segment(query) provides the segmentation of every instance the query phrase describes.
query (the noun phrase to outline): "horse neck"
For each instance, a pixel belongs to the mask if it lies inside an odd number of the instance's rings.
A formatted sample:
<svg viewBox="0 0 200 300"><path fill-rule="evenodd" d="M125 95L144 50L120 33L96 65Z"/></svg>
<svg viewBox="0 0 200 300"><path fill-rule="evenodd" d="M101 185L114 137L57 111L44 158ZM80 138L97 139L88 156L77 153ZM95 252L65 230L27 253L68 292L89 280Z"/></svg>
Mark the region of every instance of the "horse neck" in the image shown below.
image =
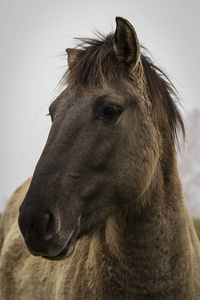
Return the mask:
<svg viewBox="0 0 200 300"><path fill-rule="evenodd" d="M189 217L183 200L181 184L178 174L175 157L174 163L170 172L171 176L167 176L163 172L162 168L160 168L147 192L140 201L146 203L139 213L134 213L134 207L129 207L121 211L108 219L105 227L105 231L104 242L105 240L104 256L111 266L115 265L115 271L118 275L122 284L123 279L122 274L127 274L124 278L124 284L126 285L131 282L130 286L134 287L134 282L140 287L145 285L146 292L149 293L161 294L164 290L174 289L175 284L178 291L183 288L182 285L186 279L188 266L186 266L188 260L190 256L190 243L192 228ZM136 286L132 293L141 293ZM112 272L113 274L113 267L111 267Z"/></svg>

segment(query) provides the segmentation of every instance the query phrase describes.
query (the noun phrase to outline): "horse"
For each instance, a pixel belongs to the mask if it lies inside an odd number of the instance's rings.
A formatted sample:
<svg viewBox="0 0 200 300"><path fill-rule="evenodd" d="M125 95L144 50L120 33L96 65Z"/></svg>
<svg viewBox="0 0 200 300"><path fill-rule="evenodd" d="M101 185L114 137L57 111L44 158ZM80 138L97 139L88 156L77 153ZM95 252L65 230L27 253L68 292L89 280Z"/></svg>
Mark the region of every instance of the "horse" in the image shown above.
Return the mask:
<svg viewBox="0 0 200 300"><path fill-rule="evenodd" d="M16 299L25 300L70 300L74 299L111 300L131 299L138 300L200 300L200 245L191 219L185 205L177 164L178 138L181 132L185 135L183 119L180 112L176 90L164 71L155 65L145 49L140 44L134 28L126 19L117 16L115 32L105 36L100 34L94 39L81 39L76 48L67 48L68 60L68 69L63 78L64 89L49 108L52 124L46 144L34 172L33 176L18 188L10 199L1 218L0 300L11 300Z"/></svg>

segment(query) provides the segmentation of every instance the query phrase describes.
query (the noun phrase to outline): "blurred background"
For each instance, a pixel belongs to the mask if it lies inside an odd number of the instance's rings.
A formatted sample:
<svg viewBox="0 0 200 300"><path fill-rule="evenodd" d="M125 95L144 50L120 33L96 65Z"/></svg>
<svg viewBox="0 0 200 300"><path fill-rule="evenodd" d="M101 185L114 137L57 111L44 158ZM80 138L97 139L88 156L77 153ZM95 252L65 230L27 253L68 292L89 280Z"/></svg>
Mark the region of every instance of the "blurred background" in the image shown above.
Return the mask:
<svg viewBox="0 0 200 300"><path fill-rule="evenodd" d="M141 43L151 52L154 62L165 70L176 87L181 97L183 107L182 112L186 121L187 137L186 145L179 154L179 165L186 202L192 217L200 217L200 98L199 94L200 76L200 37L199 33L200 21L200 0L169 0L165 1L155 0L125 0L121 1L113 0L72 0L42 0L20 0L16 1L6 0L0 0L0 104L1 108L0 129L1 150L0 161L0 212L4 208L7 200L16 187L31 175L43 149L51 125L50 118L46 117L49 105L58 94L57 86L67 67L67 58L65 54L65 49L74 45L73 37L93 37L96 30L105 34L115 30L115 16L122 16L126 18L132 23L136 30Z"/></svg>

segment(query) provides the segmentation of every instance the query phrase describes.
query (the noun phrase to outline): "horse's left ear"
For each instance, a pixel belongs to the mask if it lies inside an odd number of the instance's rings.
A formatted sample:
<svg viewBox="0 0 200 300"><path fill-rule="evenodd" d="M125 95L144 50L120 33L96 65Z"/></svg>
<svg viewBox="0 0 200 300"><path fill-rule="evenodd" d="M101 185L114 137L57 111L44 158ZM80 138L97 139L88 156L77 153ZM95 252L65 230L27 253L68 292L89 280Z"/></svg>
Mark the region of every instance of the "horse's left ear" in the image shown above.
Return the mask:
<svg viewBox="0 0 200 300"><path fill-rule="evenodd" d="M115 35L114 50L115 54L121 63L127 68L130 73L133 73L137 68L139 64L140 60L140 44L136 34L135 30L131 24L125 19L121 17L116 17L116 21L117 25L115 33Z"/></svg>
<svg viewBox="0 0 200 300"><path fill-rule="evenodd" d="M68 57L68 64L69 68L70 68L77 57L80 51L79 49L73 48L67 48L66 50Z"/></svg>

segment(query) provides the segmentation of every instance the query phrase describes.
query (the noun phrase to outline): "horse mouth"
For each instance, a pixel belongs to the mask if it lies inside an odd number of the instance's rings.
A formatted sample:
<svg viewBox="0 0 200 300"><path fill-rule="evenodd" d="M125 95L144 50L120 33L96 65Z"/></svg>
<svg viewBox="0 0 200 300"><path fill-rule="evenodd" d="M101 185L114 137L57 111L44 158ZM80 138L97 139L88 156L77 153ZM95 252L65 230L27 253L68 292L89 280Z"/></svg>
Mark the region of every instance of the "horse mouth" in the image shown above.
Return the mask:
<svg viewBox="0 0 200 300"><path fill-rule="evenodd" d="M65 259L69 257L73 254L76 244L77 243L73 243L73 244L69 241L67 244L58 255L54 256L41 256L44 258L50 260L61 260Z"/></svg>
<svg viewBox="0 0 200 300"><path fill-rule="evenodd" d="M72 231L68 238L68 239L65 245L60 252L60 253L55 256L41 256L44 258L50 260L62 260L67 258L71 256L73 253L75 249L76 244L78 237L79 227L80 223L80 219L79 217L78 223Z"/></svg>

